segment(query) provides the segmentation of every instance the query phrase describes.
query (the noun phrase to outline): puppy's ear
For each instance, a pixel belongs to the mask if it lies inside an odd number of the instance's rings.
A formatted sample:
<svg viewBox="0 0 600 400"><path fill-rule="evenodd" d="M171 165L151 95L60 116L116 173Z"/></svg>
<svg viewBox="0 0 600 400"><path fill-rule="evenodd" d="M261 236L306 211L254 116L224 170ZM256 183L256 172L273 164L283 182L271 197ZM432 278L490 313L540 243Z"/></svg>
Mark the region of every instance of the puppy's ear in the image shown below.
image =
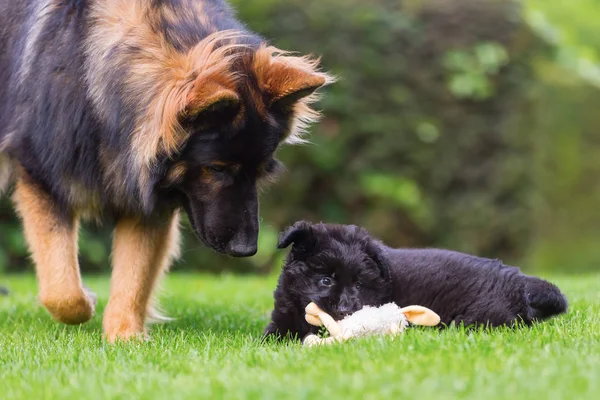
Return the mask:
<svg viewBox="0 0 600 400"><path fill-rule="evenodd" d="M387 280L390 278L389 263L386 256L383 253L381 245L378 241L374 240L369 240L365 251L370 258L373 259L378 266L382 277Z"/></svg>
<svg viewBox="0 0 600 400"><path fill-rule="evenodd" d="M301 247L309 247L315 243L315 238L311 223L304 221L299 221L281 233L277 246L277 248L281 249L286 248L293 243Z"/></svg>

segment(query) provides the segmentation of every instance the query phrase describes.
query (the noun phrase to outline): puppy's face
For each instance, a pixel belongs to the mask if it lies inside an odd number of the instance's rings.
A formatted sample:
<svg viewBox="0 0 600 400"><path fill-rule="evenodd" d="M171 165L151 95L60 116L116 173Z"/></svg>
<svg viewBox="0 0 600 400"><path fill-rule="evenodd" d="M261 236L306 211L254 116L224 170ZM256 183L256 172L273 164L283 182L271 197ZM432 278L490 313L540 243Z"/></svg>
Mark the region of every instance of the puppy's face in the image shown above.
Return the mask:
<svg viewBox="0 0 600 400"><path fill-rule="evenodd" d="M338 320L359 310L364 306L379 306L391 301L392 284L390 279L387 264L378 244L364 229L353 226L322 224L312 224L300 221L283 233L278 246L283 248L293 244L282 273L281 286L282 292L286 293L298 307L304 308L311 301L316 303L333 317Z"/></svg>

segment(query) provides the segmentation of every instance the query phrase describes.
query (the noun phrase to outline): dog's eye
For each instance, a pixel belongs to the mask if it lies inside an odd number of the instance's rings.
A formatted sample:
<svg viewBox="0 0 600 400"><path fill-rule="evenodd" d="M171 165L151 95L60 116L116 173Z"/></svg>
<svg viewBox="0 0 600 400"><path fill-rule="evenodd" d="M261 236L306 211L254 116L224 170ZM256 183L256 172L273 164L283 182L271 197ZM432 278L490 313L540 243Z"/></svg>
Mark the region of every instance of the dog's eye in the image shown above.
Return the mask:
<svg viewBox="0 0 600 400"><path fill-rule="evenodd" d="M320 283L325 286L331 286L333 283L331 279L327 277L323 277L325 278L321 278Z"/></svg>
<svg viewBox="0 0 600 400"><path fill-rule="evenodd" d="M210 165L206 168L208 168L210 172L219 173L221 173L225 171L226 170L226 166L222 165L214 164L212 165Z"/></svg>
<svg viewBox="0 0 600 400"><path fill-rule="evenodd" d="M271 159L263 168L265 173L268 174L272 174L277 175L284 169L283 165L280 161L273 159Z"/></svg>
<svg viewBox="0 0 600 400"><path fill-rule="evenodd" d="M355 284L355 288L358 290L361 290L362 288L362 284L360 282L356 282Z"/></svg>

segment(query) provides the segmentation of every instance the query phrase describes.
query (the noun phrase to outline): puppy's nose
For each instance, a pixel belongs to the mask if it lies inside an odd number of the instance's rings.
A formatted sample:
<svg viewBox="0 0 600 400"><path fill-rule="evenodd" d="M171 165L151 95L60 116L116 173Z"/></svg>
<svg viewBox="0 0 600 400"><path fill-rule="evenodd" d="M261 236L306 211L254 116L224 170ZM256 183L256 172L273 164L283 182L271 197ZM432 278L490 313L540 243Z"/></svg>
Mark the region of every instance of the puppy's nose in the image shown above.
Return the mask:
<svg viewBox="0 0 600 400"><path fill-rule="evenodd" d="M338 314L343 318L353 313L354 312L353 307L349 306L339 306L337 312L338 310Z"/></svg>

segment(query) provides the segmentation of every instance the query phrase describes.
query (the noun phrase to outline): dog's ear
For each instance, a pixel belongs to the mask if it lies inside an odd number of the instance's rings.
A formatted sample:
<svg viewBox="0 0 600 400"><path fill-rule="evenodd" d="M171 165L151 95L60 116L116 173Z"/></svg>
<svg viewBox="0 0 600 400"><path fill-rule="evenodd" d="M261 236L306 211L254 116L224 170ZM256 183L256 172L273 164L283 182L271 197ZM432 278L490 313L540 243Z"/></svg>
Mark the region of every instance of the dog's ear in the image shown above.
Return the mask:
<svg viewBox="0 0 600 400"><path fill-rule="evenodd" d="M235 118L240 108L240 98L236 92L213 80L203 80L205 81L195 83L193 88L188 95L186 106L182 114L183 123L193 123L198 122L204 125L212 125L219 121L230 121Z"/></svg>
<svg viewBox="0 0 600 400"><path fill-rule="evenodd" d="M307 248L315 244L316 239L310 222L303 221L299 221L282 232L278 241L277 248L281 249L286 248L293 243L300 247Z"/></svg>
<svg viewBox="0 0 600 400"><path fill-rule="evenodd" d="M295 104L303 99L308 98L319 88L335 81L335 77L319 70L319 60L308 56L295 56L270 46L263 46L254 54L253 69L260 88L267 97L267 106L281 111L291 110Z"/></svg>
<svg viewBox="0 0 600 400"><path fill-rule="evenodd" d="M383 253L381 245L378 241L371 239L367 244L365 251L370 258L375 261L380 270L381 275L384 279L388 280L390 278L389 263L388 259Z"/></svg>
<svg viewBox="0 0 600 400"><path fill-rule="evenodd" d="M272 92L271 108L278 110L287 110L293 107L300 100L313 94L319 88L325 85L326 81L324 77L302 70L294 70L293 67L288 67L283 64L277 74L273 74L281 80L274 82L273 93Z"/></svg>

